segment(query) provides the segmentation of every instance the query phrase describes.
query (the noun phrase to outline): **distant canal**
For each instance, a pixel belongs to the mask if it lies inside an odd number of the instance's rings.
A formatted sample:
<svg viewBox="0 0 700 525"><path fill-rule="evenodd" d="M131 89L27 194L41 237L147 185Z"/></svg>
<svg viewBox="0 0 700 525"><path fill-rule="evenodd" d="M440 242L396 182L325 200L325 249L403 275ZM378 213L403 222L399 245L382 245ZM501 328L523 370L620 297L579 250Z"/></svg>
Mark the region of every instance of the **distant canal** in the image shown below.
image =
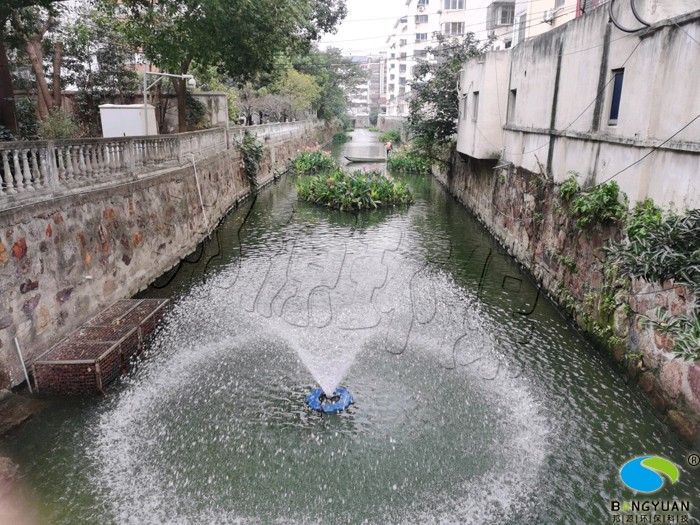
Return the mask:
<svg viewBox="0 0 700 525"><path fill-rule="evenodd" d="M700 471L687 468L684 450L636 389L630 389L463 207L427 175L405 176L417 197L413 206L356 214L331 211L297 201L293 177L287 177L242 205L224 220L209 240L141 295L173 298L173 310L150 350L128 376L112 387L108 399L60 400L1 442L1 452L19 463L43 524L201 524L208 523L277 524L581 524L614 523L613 502L635 500L687 501L692 507L688 523L698 523ZM620 481L619 470L628 460L643 455L661 455L680 467L680 481L651 496L634 493ZM303 404L306 393L318 385L347 386L356 402L340 415L320 417ZM337 159L347 154L384 155L376 133L357 129L351 142L332 148Z"/></svg>

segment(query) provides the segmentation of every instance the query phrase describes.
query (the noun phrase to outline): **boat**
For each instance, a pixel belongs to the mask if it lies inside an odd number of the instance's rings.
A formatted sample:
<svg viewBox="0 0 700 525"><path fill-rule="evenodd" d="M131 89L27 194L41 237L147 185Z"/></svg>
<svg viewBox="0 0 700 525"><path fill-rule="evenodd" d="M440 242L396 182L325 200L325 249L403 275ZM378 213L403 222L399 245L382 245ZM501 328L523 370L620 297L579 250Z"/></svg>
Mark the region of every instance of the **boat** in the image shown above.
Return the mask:
<svg viewBox="0 0 700 525"><path fill-rule="evenodd" d="M381 163L385 162L386 158L368 157L364 157L344 156L349 162L374 163Z"/></svg>

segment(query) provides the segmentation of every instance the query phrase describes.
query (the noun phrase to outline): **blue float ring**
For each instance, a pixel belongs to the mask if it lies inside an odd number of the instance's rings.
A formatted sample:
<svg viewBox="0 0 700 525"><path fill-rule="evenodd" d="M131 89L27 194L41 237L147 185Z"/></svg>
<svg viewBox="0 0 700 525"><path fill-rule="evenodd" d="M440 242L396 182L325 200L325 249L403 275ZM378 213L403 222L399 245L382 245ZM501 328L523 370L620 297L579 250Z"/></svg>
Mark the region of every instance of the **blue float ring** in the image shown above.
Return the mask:
<svg viewBox="0 0 700 525"><path fill-rule="evenodd" d="M313 410L325 413L336 413L346 409L353 401L352 396L348 390L344 388L337 388L331 397L339 396L338 400L334 402L323 402L321 399L325 397L322 388L315 388L306 398L306 402Z"/></svg>

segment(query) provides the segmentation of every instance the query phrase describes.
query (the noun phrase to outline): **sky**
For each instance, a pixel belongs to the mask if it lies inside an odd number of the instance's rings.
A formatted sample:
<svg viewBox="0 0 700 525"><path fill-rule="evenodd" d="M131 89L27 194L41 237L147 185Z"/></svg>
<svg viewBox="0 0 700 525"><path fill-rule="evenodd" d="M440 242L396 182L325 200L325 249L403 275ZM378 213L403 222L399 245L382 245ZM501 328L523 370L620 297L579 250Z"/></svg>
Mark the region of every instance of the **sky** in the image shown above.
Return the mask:
<svg viewBox="0 0 700 525"><path fill-rule="evenodd" d="M337 34L323 36L320 48L324 49L328 46L343 48L344 54L361 55L366 55L385 50L386 39L394 30L393 25L397 18L405 14L406 6L406 0L347 0L348 15L338 28Z"/></svg>

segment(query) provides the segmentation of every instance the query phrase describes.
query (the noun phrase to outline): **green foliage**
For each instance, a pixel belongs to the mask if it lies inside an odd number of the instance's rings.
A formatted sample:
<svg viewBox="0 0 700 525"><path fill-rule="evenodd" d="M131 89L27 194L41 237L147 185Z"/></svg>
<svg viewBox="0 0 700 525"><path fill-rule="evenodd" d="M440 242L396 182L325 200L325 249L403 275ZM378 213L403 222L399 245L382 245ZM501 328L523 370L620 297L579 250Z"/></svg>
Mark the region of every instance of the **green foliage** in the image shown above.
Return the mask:
<svg viewBox="0 0 700 525"><path fill-rule="evenodd" d="M199 130L207 127L207 120L208 112L206 107L203 103L196 99L187 91L185 98L186 116L187 124L190 129Z"/></svg>
<svg viewBox="0 0 700 525"><path fill-rule="evenodd" d="M39 121L37 115L36 108L33 102L28 98L24 97L16 100L16 108L17 116L20 132L20 137L25 140L39 140Z"/></svg>
<svg viewBox="0 0 700 525"><path fill-rule="evenodd" d="M556 250L552 252L552 256L561 264L569 269L573 273L577 273L577 266L575 261L571 258L562 254Z"/></svg>
<svg viewBox="0 0 700 525"><path fill-rule="evenodd" d="M420 154L421 153L410 147L403 147L393 151L389 157L387 163L387 167L393 171L421 173L430 173L431 169L431 162Z"/></svg>
<svg viewBox="0 0 700 525"><path fill-rule="evenodd" d="M675 343L672 352L681 359L688 361L700 362L700 320L697 309L689 315L684 315L672 316L666 309L658 308L655 313L656 319L645 318L645 323L661 333L671 335Z"/></svg>
<svg viewBox="0 0 700 525"><path fill-rule="evenodd" d="M265 150L263 144L258 141L256 136L246 131L241 143L239 145L239 149L241 153L244 167L244 171L252 186L257 186L257 176L260 163L264 155Z"/></svg>
<svg viewBox="0 0 700 525"><path fill-rule="evenodd" d="M358 170L350 173L336 167L334 171L302 177L297 180L296 186L299 197L310 202L342 210L351 210L374 209L380 206L403 204L410 204L414 199L407 185L401 181L394 180L389 176L384 175L379 171L364 171Z"/></svg>
<svg viewBox="0 0 700 525"><path fill-rule="evenodd" d="M0 126L0 142L8 142L17 140L17 137L7 128L1 125Z"/></svg>
<svg viewBox="0 0 700 525"><path fill-rule="evenodd" d="M338 167L330 153L317 149L308 148L301 151L293 160L291 165L294 173L298 175L307 175L316 174L322 172L329 172L337 169Z"/></svg>
<svg viewBox="0 0 700 525"><path fill-rule="evenodd" d="M628 238L641 238L648 237L654 229L659 226L663 218L662 209L656 206L651 198L644 201L638 202L627 220L625 228Z"/></svg>
<svg viewBox="0 0 700 525"><path fill-rule="evenodd" d="M378 128L373 126L369 128L368 127L368 131L373 132L378 132L381 130Z"/></svg>
<svg viewBox="0 0 700 525"><path fill-rule="evenodd" d="M324 52L312 47L308 52L300 53L290 60L295 70L312 76L320 88L320 95L315 109L318 118L331 122L335 119L339 119L344 123L349 122L346 116L347 109L349 104L349 93L367 78L367 73L348 57L343 55L340 49L334 48L327 48ZM351 126L345 124L344 128L347 132L352 130Z"/></svg>
<svg viewBox="0 0 700 525"><path fill-rule="evenodd" d="M562 183L559 188L559 197L562 201L567 202L571 201L574 195L580 191L580 187L577 181L576 175L572 174L566 179Z"/></svg>
<svg viewBox="0 0 700 525"><path fill-rule="evenodd" d="M578 195L571 202L571 209L577 217L576 223L578 227L584 228L593 223L605 224L621 220L626 216L627 210L626 205L619 202L620 196L619 185L614 181L609 183L598 185L592 191Z"/></svg>
<svg viewBox="0 0 700 525"><path fill-rule="evenodd" d="M378 141L383 142L391 141L394 143L399 143L401 138L400 132L397 130L389 130L379 136Z"/></svg>
<svg viewBox="0 0 700 525"><path fill-rule="evenodd" d="M644 279L648 282L660 282L671 280L686 286L694 293L700 292L700 209L688 211L684 216L670 214L656 223L649 221L645 227L645 235L629 237L618 243L613 243L605 249L619 266L622 273Z"/></svg>
<svg viewBox="0 0 700 525"><path fill-rule="evenodd" d="M478 56L491 44L487 41L480 43L472 32L466 34L462 40L447 37L437 32L438 46L428 49L435 59L430 61L419 60L414 70L414 79L411 83L411 96L408 121L410 134L414 137L414 143L430 157L436 156L432 152L435 144L442 144L450 142L457 131L457 124L459 116L459 96L456 86L460 70L468 58Z"/></svg>
<svg viewBox="0 0 700 525"><path fill-rule="evenodd" d="M80 130L78 126L72 118L64 112L63 108L54 108L49 111L48 118L40 123L40 135L43 139L50 140L54 140L78 138L80 135Z"/></svg>
<svg viewBox="0 0 700 525"><path fill-rule="evenodd" d="M370 112L369 121L371 126L376 126L378 121L378 118L379 114L377 110L373 110ZM372 128L370 128L371 132Z"/></svg>
<svg viewBox="0 0 700 525"><path fill-rule="evenodd" d="M335 133L332 140L334 144L341 144L352 140L352 137L344 132Z"/></svg>

